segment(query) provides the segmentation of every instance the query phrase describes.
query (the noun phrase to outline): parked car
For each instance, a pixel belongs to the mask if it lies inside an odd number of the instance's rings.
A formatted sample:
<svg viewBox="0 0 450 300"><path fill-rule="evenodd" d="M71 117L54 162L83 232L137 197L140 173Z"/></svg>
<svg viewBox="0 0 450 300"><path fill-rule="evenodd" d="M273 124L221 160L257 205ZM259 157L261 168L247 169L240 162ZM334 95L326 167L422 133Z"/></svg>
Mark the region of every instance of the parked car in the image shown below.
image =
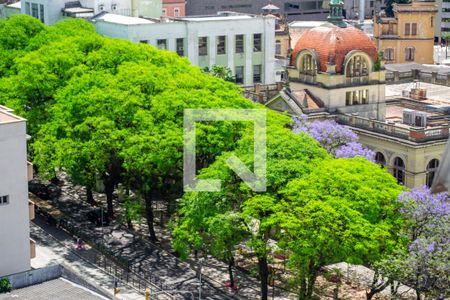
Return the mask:
<svg viewBox="0 0 450 300"><path fill-rule="evenodd" d="M41 180L37 179L32 179L28 184L28 191L34 194L38 197L44 200L53 200L57 198L61 193L61 191L59 187L55 184L48 182L50 183L43 183Z"/></svg>
<svg viewBox="0 0 450 300"><path fill-rule="evenodd" d="M108 226L110 223L109 217L108 216L105 210L104 209L102 214L102 208L96 208L90 211L86 214L87 218L89 221L97 226Z"/></svg>

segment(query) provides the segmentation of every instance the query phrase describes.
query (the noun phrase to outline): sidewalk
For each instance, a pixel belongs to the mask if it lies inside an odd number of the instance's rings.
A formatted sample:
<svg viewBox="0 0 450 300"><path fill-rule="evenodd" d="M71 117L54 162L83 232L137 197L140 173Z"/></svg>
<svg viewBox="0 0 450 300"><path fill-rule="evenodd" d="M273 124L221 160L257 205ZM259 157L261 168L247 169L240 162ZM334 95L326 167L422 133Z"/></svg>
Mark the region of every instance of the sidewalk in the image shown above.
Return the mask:
<svg viewBox="0 0 450 300"><path fill-rule="evenodd" d="M79 227L91 237L103 243L114 256L123 258L129 261L133 271L142 275L149 281L162 286L164 290L183 290L192 292L197 299L199 286L198 273L198 266L194 261L182 262L172 254L170 246L170 232L166 229L156 228L158 238L161 242L156 245L148 241L147 237L136 232L127 230L124 226L113 224L102 228L96 227L86 219L86 212L93 208L83 200L84 192L81 187L74 187L66 183L62 188L62 194L56 202L58 208L73 218ZM236 270L236 277L238 281L239 288L236 292L225 286L228 276L227 268L225 264L210 258L203 263L202 272L202 299L260 299L259 282ZM275 288L275 298L280 300L295 299L294 296ZM104 194L95 194L95 200L104 203ZM184 299L191 299L187 294ZM119 203L115 203L115 207L119 207ZM272 287L268 289L272 292ZM146 232L144 228L142 233Z"/></svg>
<svg viewBox="0 0 450 300"><path fill-rule="evenodd" d="M49 228L38 215L35 220L30 223L30 230L31 236L36 242L36 257L31 260L31 264L32 268L39 268L54 264L59 264L67 266L77 273L81 277L90 283L96 286L106 293L112 298L115 278L111 275L89 262L89 257L95 254L96 250L87 248L83 254L83 259L73 248L73 242L71 237L63 231L53 228ZM118 286L121 290L120 294L116 296L116 299L131 300L144 299L144 296L138 293L130 287L122 286ZM50 234L46 231L48 230L52 233Z"/></svg>

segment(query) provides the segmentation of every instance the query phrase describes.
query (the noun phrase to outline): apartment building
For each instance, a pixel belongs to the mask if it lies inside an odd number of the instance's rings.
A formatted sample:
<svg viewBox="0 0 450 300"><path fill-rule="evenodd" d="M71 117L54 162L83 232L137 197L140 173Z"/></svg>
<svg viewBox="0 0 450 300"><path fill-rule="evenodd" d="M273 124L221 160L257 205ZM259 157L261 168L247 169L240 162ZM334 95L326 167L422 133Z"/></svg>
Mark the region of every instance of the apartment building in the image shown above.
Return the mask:
<svg viewBox="0 0 450 300"><path fill-rule="evenodd" d="M0 277L29 270L30 268L30 258L34 256L35 250L35 246L34 241L30 240L29 233L29 223L30 219L34 218L34 204L28 201L28 182L32 177L32 165L27 162L27 147L26 120L14 115L10 109L0 106L0 254Z"/></svg>
<svg viewBox="0 0 450 300"><path fill-rule="evenodd" d="M150 19L126 17L113 14L103 14L93 19L96 29L100 34L112 37L125 39L134 42L148 43L160 49L172 51L188 58L193 64L203 68L220 65L229 67L234 73L237 85L250 86L257 83L266 84L273 84L281 79L282 70L277 70L275 62L275 17L271 16L251 15L225 12L217 15L166 19Z"/></svg>
<svg viewBox="0 0 450 300"><path fill-rule="evenodd" d="M374 22L374 37L378 49L383 52L383 59L386 64L391 63L408 63L433 64L435 26L438 9L435 1L424 1L414 0L408 4L394 4L394 18L380 16L376 16Z"/></svg>

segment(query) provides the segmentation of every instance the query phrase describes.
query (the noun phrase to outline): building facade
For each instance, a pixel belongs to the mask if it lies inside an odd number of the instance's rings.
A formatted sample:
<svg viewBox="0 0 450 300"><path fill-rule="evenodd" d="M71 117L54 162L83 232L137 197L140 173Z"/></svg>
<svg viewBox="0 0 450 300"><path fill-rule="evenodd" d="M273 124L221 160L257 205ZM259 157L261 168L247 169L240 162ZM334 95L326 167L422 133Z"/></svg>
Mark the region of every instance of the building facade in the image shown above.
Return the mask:
<svg viewBox="0 0 450 300"><path fill-rule="evenodd" d="M184 0L163 0L162 16L169 17L182 17L186 15L186 1Z"/></svg>
<svg viewBox="0 0 450 300"><path fill-rule="evenodd" d="M378 49L383 52L383 59L385 63L409 63L430 64L434 63L433 55L434 49L435 26L438 10L435 1L422 1L414 0L409 4L394 4L394 18L376 16L374 22L374 36Z"/></svg>
<svg viewBox="0 0 450 300"><path fill-rule="evenodd" d="M291 64L288 70L290 82L289 87L265 103L269 108L295 116L307 115L310 121L329 119L348 126L358 134L361 143L376 153L376 161L390 172L397 180L399 184L412 188L432 184L438 168L449 134L449 124L450 100L447 103L424 99L425 91L419 88L413 88L409 94L404 93L402 97L385 99L385 67L377 61L377 50L373 41L362 31L343 22L342 12L343 4L338 0L333 0L330 4L334 8L329 18L329 22L303 32L297 41L291 57Z"/></svg>
<svg viewBox="0 0 450 300"><path fill-rule="evenodd" d="M34 243L29 237L29 221L34 215L34 205L28 201L28 181L32 176L32 165L27 162L27 149L26 120L16 116L7 108L0 106L0 222L0 266L0 277L29 270L30 268L30 258L34 252Z"/></svg>
<svg viewBox="0 0 450 300"><path fill-rule="evenodd" d="M21 13L30 15L39 19L46 24L53 24L62 19L67 17L82 18L90 18L102 12L108 12L120 15L138 17L142 16L147 17L160 17L162 13L162 0L82 0L78 1L58 0L21 0Z"/></svg>
<svg viewBox="0 0 450 300"><path fill-rule="evenodd" d="M275 18L271 16L258 16L233 13L224 13L219 15L199 17L190 17L174 19L167 19L163 21L119 16L111 14L106 14L94 19L95 27L100 34L112 37L125 39L134 42L148 43L160 49L176 52L181 56L186 56L193 64L203 68L210 68L214 65L228 66L234 73L238 85L249 86L257 83L266 84L273 84L277 81L275 61Z"/></svg>

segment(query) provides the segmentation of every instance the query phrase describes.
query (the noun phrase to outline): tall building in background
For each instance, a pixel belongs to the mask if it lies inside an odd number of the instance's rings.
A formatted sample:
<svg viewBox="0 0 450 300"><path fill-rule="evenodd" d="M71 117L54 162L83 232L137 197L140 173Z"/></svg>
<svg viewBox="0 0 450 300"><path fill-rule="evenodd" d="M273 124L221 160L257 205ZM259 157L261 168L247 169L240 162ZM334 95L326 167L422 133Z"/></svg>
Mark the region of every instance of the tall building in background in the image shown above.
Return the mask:
<svg viewBox="0 0 450 300"><path fill-rule="evenodd" d="M7 108L0 106L0 254L0 277L29 270L30 268L30 258L34 256L35 243L29 237L29 220L34 218L34 204L28 201L28 180L31 180L32 174L32 165L27 162L27 149L26 120L16 116Z"/></svg>
<svg viewBox="0 0 450 300"><path fill-rule="evenodd" d="M378 49L383 52L383 60L387 63L408 63L433 64L435 26L438 9L435 1L424 1L414 0L408 4L394 4L394 18L380 16L376 16L374 23L374 37Z"/></svg>
<svg viewBox="0 0 450 300"><path fill-rule="evenodd" d="M278 14L282 14L287 16L288 20L326 20L329 11L324 4L324 0L275 0L271 1L267 0L229 0L225 1L221 0L188 0L186 7L186 15L207 15L214 14L220 11L231 11L254 14L260 14L264 11L261 9L270 3L279 9L273 10Z"/></svg>

